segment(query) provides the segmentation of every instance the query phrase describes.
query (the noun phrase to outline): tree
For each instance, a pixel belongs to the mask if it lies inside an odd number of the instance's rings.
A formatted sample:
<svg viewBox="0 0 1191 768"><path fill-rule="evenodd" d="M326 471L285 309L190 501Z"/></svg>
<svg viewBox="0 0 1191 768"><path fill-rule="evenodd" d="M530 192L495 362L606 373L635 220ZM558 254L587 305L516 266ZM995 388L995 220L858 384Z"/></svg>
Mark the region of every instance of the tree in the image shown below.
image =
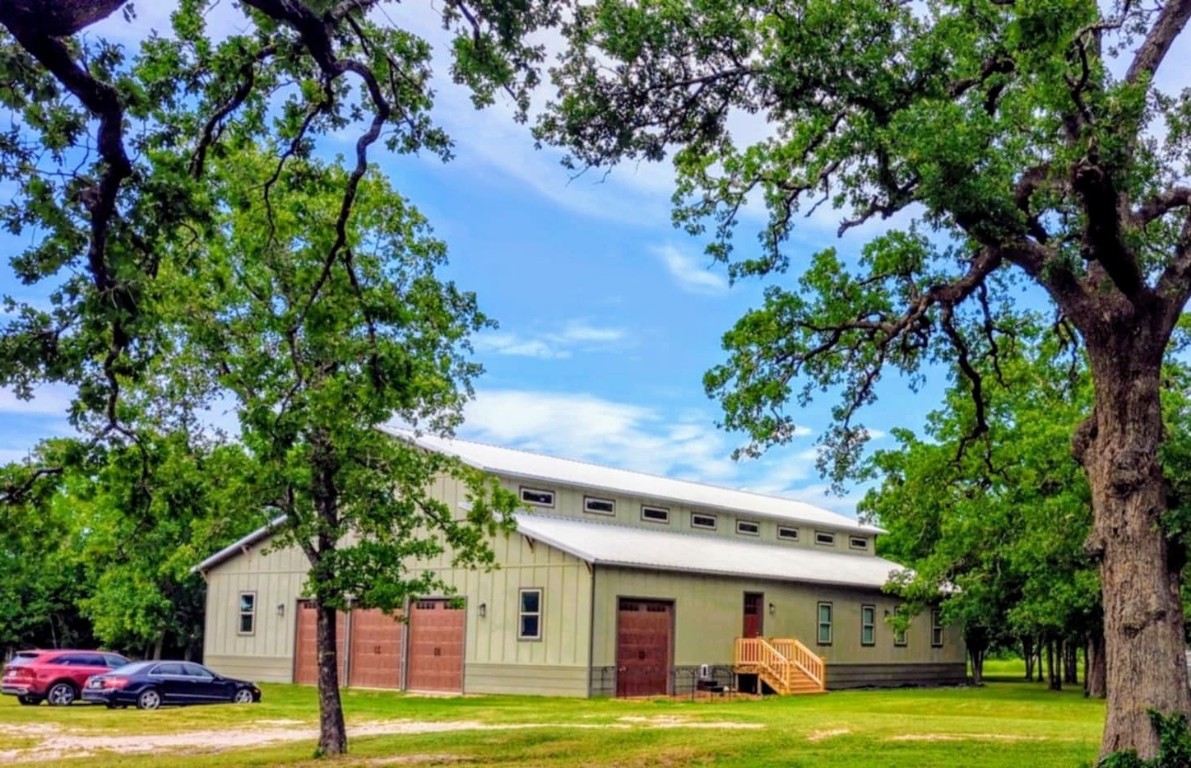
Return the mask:
<svg viewBox="0 0 1191 768"><path fill-rule="evenodd" d="M830 442L835 469L846 471L867 434L854 415L875 399L877 382L890 368L918 377L930 361L951 360L968 376L976 410L975 435L986 435L985 391L972 359L976 339L991 339L982 354L994 355L1004 336L996 318L1021 299L1009 287L1011 278L1041 289L1087 350L1094 391L1093 408L1071 442L1088 478L1095 517L1086 547L1101 569L1110 700L1101 750L1155 755L1159 741L1145 711L1191 714L1179 589L1182 560L1162 523L1168 504L1159 454L1163 439L1158 380L1171 333L1191 292L1191 191L1187 179L1191 93L1165 94L1155 80L1191 14L1191 0L1176 0L1153 6L1121 1L1104 10L1092 0L904 4L878 0L765 2L605 1L577 7L565 31L567 48L553 77L561 92L538 127L541 139L569 147L574 165L595 168L634 158L654 160L675 152L677 221L698 234L711 227L710 255L730 261L734 278L785 272L790 262L787 242L798 214L825 202L844 210L840 234L882 219L892 230L872 236L859 260L846 263L829 250L814 254L796 286L769 286L764 306L748 314L724 338L729 360L709 373L706 387L724 403L726 427L747 431L746 455L791 438L795 420L782 406L829 387L842 393ZM770 214L757 251L736 256L731 236L746 205L763 201ZM743 146L732 130L738 117L766 120L769 136Z"/></svg>
<svg viewBox="0 0 1191 768"><path fill-rule="evenodd" d="M964 629L975 682L981 682L983 654L990 645L1036 647L1101 645L1100 589L1095 567L1081 547L1091 525L1091 503L1086 481L1069 452L1056 451L1086 412L1090 396L1086 369L1078 352L1042 335L1036 323L1020 324L1011 340L1002 345L996 371L981 371L988 388L985 415L989 427L988 451L966 450L974 424L974 408L966 379L958 375L940 408L929 415L923 440L904 427L893 430L896 447L875 452L865 468L882 482L859 504L859 511L889 531L880 540L880 551L910 568L891 584L895 592L907 598L912 612L942 596L944 616ZM1091 654L1088 670L1103 661L1102 655ZM1090 695L1104 696L1101 684L1089 688ZM1052 666L1052 685L1063 683Z"/></svg>
<svg viewBox="0 0 1191 768"><path fill-rule="evenodd" d="M446 591L448 586L418 562L448 550L457 566L487 567L494 563L489 541L511 517L517 499L494 479L443 454L423 451L378 429L392 418L442 434L454 428L479 367L467 359L467 335L488 322L476 307L475 296L437 279L434 272L445 260L445 246L429 236L424 219L376 173L366 174L358 185L352 213L344 225L346 247L343 261L327 262L347 171L312 159L292 158L278 174L269 205L260 202L256 188L274 172L275 160L248 147L214 163L221 212L196 270L176 280L169 328L186 342L180 376L196 368L215 372L216 385L235 396L243 441L252 456L239 505L245 512L268 507L280 513L275 544L300 546L310 564L305 588L316 606L321 755L347 751L336 659L336 613L349 607L399 610L408 597ZM449 476L467 488L469 508L457 511L433 496L435 482Z"/></svg>
<svg viewBox="0 0 1191 768"><path fill-rule="evenodd" d="M0 139L0 177L18 190L2 211L4 225L14 233L33 233L28 249L11 259L18 278L49 293L49 308L8 300L10 318L0 328L0 383L27 397L40 382L66 382L78 391L71 418L91 447L116 442L149 454L147 428L191 426L195 411L225 387L239 397L242 436L260 470L246 503L267 503L286 516L281 538L303 546L312 563L311 585L320 609L321 751L334 754L347 748L334 673L334 607L347 599L391 609L419 580L403 577L401 558L451 545L462 561L484 562L482 541L504 497L478 476L443 458L415 452L374 430L394 410L437 431L450 428L476 369L464 362L464 334L480 322L471 297L439 284L428 271L441 257L441 247L414 236L422 224L397 196L378 190L369 154L377 144L393 152L450 156L450 139L431 122L430 47L423 39L382 20L381 0L242 0L243 32L215 41L204 30L208 0L179 0L170 37L152 35L131 53L100 35L80 34L119 9L132 16L133 4L116 0L17 0L0 4L0 67L5 75L0 104L12 119ZM440 6L443 23L453 31L454 79L470 88L479 107L504 90L524 112L543 48L525 40L526 32L557 17L549 1L449 0ZM472 510L463 521L425 496L425 483L442 473L461 475L474 492ZM46 464L1 488L0 503L21 504L41 477L55 477L63 467ZM326 167L314 160L331 134L358 131L352 157ZM303 232L281 201L303 207L323 228ZM250 235L250 260L236 258L231 232ZM374 218L383 213L407 229L395 233ZM424 521L443 538L413 535ZM255 186L232 183L250 166ZM337 550L349 529L360 543Z"/></svg>

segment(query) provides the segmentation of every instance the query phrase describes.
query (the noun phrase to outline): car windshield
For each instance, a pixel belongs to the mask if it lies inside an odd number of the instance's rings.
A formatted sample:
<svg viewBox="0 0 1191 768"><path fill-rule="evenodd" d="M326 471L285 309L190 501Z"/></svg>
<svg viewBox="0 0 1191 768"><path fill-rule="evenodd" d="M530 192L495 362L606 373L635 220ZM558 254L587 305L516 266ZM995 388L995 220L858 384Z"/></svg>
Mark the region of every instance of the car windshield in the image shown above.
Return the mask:
<svg viewBox="0 0 1191 768"><path fill-rule="evenodd" d="M158 662L143 662L132 662L120 667L108 674L116 674L124 676L129 676L134 675L157 663Z"/></svg>

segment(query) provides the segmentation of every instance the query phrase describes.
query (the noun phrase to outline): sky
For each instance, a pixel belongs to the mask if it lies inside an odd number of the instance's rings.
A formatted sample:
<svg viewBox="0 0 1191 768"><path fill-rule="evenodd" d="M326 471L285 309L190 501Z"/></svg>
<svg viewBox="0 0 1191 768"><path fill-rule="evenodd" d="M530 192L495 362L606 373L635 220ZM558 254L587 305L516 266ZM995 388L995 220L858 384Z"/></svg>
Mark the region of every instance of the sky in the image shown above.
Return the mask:
<svg viewBox="0 0 1191 768"><path fill-rule="evenodd" d="M719 339L749 307L759 306L765 282L753 280L730 286L723 266L711 264L698 241L670 225L673 173L668 163L620 166L607 175L572 175L561 166L558 151L536 149L527 127L514 122L508 103L477 113L464 90L448 82L445 60L436 59L437 91L436 118L454 139L454 160L445 164L431 157L387 156L377 147L373 156L398 189L415 203L449 247L451 264L443 274L477 295L482 310L500 324L474 338L475 357L485 368L458 433L460 437L637 470L791 497L851 515L864 488L852 487L842 496L830 496L814 467L816 437L829 425L833 399L826 395L795 414L799 428L796 440L757 459L734 462L729 455L745 438L716 428L722 413L702 389L703 372L725 359ZM64 417L71 391L53 386L41 388L31 403L0 389L0 462L22 458L43 437L70 433ZM925 390L912 394L902 380L886 379L878 402L862 415L877 448L892 443L886 434L895 426L918 429L946 386L945 371L936 371ZM801 224L788 247L794 261L828 245L853 254L877 231L874 225L854 230L841 240L836 239L837 213L823 210ZM117 17L104 22L102 33L132 44L149 29L167 30L171 2L137 3L138 18L132 25ZM427 5L402 4L396 20L441 46L442 33ZM226 0L210 16L218 35L242 23ZM738 247L747 248L763 220L753 212L739 230ZM6 257L0 271L0 294L13 292ZM764 133L765 124L739 125L740 130ZM10 252L18 243L0 240ZM234 422L233 413L214 417Z"/></svg>

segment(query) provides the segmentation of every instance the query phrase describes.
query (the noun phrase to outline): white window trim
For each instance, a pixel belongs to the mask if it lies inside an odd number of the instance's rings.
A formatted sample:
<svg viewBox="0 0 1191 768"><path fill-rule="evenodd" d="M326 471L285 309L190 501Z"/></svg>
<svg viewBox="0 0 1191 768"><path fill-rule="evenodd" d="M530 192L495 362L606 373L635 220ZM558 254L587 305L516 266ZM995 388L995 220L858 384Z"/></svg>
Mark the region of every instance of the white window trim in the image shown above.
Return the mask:
<svg viewBox="0 0 1191 768"><path fill-rule="evenodd" d="M551 508L555 507L556 494L553 490L523 486L521 486L519 492L519 496L522 503L540 507ZM524 495L528 492L550 495L550 503L545 503L528 499Z"/></svg>
<svg viewBox="0 0 1191 768"><path fill-rule="evenodd" d="M644 521L659 524L663 524L668 525L670 521L670 510L667 508L648 505L641 505L641 519ZM658 512L664 514L664 519L647 517L646 511L653 512Z"/></svg>
<svg viewBox="0 0 1191 768"><path fill-rule="evenodd" d="M785 541L800 541L799 529L797 527L787 526L777 526L777 539ZM784 536L782 532L792 532L793 536Z"/></svg>
<svg viewBox="0 0 1191 768"><path fill-rule="evenodd" d="M584 496L584 513L612 516L615 516L615 500L606 498L598 497ZM599 509L594 509L590 506L592 502L604 503L610 505L611 509L607 510Z"/></svg>
<svg viewBox="0 0 1191 768"><path fill-rule="evenodd" d="M931 614L931 644L932 648L940 648L944 647L944 627L941 620L941 609L932 609Z"/></svg>
<svg viewBox="0 0 1191 768"><path fill-rule="evenodd" d="M815 530L815 544L821 546L828 546L835 547L835 535L833 532L821 531ZM821 540L820 537L829 537L831 541L827 542Z"/></svg>
<svg viewBox="0 0 1191 768"><path fill-rule="evenodd" d="M761 526L759 521L749 520L737 520L736 525L736 532L738 535L751 536L760 536L761 530ZM746 525L755 526L756 530L754 531L746 531L741 529L741 525Z"/></svg>
<svg viewBox="0 0 1191 768"><path fill-rule="evenodd" d="M241 636L251 636L255 634L257 613L257 593L254 591L243 591L238 593L236 606L237 608L237 634ZM251 629L247 631L243 631L243 616L251 616ZM243 610L243 598L246 596L251 596L251 609L247 611Z"/></svg>
<svg viewBox="0 0 1191 768"><path fill-rule="evenodd" d="M868 550L868 539L863 537L854 537L849 537L849 545L851 549L862 550Z"/></svg>
<svg viewBox="0 0 1191 768"><path fill-rule="evenodd" d="M828 601L818 601L816 611L816 637L817 645L824 646L828 646L832 645L833 637L834 611L832 602ZM822 622L822 609L825 605L828 609L828 621ZM828 638L825 642L822 638L822 628L826 625Z"/></svg>
<svg viewBox="0 0 1191 768"><path fill-rule="evenodd" d="M544 588L538 587L521 588L518 593L518 609L517 628L519 641L539 641L543 639ZM527 616L537 616L537 635L527 635L523 633L523 619ZM524 610L524 595L531 592L536 592L538 596L538 608L536 612Z"/></svg>
<svg viewBox="0 0 1191 768"><path fill-rule="evenodd" d="M876 645L876 604L862 604L861 609L861 636L860 641L862 647L871 647ZM865 641L865 633L866 629L871 631L871 640ZM866 623L865 616L866 610L871 612L871 619Z"/></svg>
<svg viewBox="0 0 1191 768"><path fill-rule="evenodd" d="M716 515L701 513L692 513L691 518L691 527L706 530L716 530L718 526L718 519ZM711 520L711 525L702 525L695 522L696 518L703 518Z"/></svg>

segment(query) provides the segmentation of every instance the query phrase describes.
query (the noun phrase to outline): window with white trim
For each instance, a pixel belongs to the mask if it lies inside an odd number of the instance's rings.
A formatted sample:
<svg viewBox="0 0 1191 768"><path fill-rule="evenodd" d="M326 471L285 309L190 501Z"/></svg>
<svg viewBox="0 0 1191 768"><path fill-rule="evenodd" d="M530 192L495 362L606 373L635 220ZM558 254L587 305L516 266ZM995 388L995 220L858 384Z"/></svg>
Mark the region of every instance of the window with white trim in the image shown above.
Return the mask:
<svg viewBox="0 0 1191 768"><path fill-rule="evenodd" d="M714 530L717 526L717 518L713 515L692 513L691 520L691 527Z"/></svg>
<svg viewBox="0 0 1191 768"><path fill-rule="evenodd" d="M540 640L542 636L542 608L543 588L525 588L520 590L519 597L518 640Z"/></svg>
<svg viewBox="0 0 1191 768"><path fill-rule="evenodd" d="M799 541L799 532L798 528L785 526L777 526L777 538L789 541Z"/></svg>
<svg viewBox="0 0 1191 768"><path fill-rule="evenodd" d="M738 535L758 536L760 533L760 526L758 522L745 520L737 520L736 527L736 531Z"/></svg>
<svg viewBox="0 0 1191 768"><path fill-rule="evenodd" d="M540 489L525 487L520 487L520 497L522 502L536 506L549 507L553 507L555 502L555 493L551 490Z"/></svg>
<svg viewBox="0 0 1191 768"><path fill-rule="evenodd" d="M610 499L591 497L584 497L584 511L591 514L615 515L615 501Z"/></svg>
<svg viewBox="0 0 1191 768"><path fill-rule="evenodd" d="M665 508L648 506L642 505L641 510L641 518L646 521L665 524L669 524L669 509Z"/></svg>
<svg viewBox="0 0 1191 768"><path fill-rule="evenodd" d="M835 537L834 533L820 531L816 531L815 536L815 540L816 544L826 546L834 546L835 542Z"/></svg>
<svg viewBox="0 0 1191 768"><path fill-rule="evenodd" d="M863 537L850 537L850 548L855 549L864 550L868 550L868 539Z"/></svg>
<svg viewBox="0 0 1191 768"><path fill-rule="evenodd" d="M238 609L238 634L243 635L252 635L255 631L256 597L256 592L239 592Z"/></svg>
<svg viewBox="0 0 1191 768"><path fill-rule="evenodd" d="M944 643L944 630L941 618L941 612L938 608L931 611L931 643L932 647L942 647Z"/></svg>
<svg viewBox="0 0 1191 768"><path fill-rule="evenodd" d="M861 646L875 646L876 606L871 604L861 605Z"/></svg>
<svg viewBox="0 0 1191 768"><path fill-rule="evenodd" d="M818 602L818 622L817 641L819 645L831 645L832 641L833 613L833 606L831 602Z"/></svg>

